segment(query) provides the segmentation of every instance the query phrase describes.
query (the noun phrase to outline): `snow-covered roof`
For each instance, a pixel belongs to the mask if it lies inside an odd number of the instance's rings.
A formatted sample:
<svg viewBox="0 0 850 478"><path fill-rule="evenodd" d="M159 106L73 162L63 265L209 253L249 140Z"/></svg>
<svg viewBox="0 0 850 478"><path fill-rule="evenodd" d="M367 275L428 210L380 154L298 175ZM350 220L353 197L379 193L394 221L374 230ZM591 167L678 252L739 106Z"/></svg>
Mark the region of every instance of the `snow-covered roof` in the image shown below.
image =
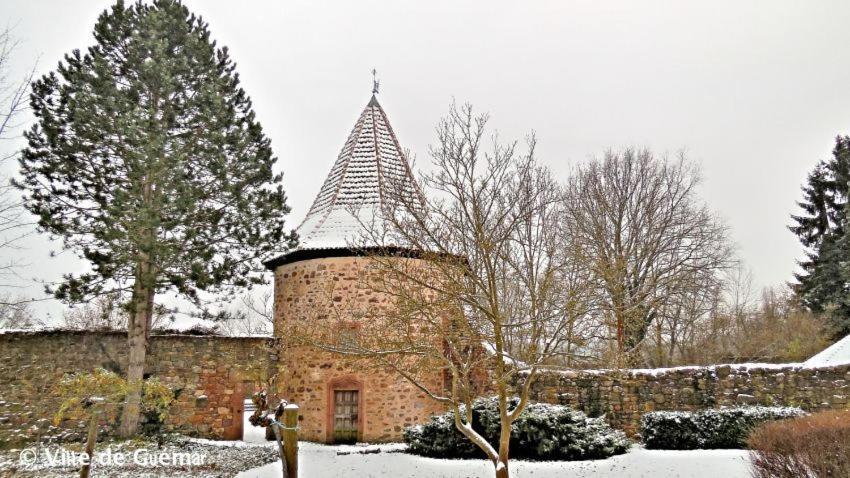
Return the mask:
<svg viewBox="0 0 850 478"><path fill-rule="evenodd" d="M370 245L362 242L365 236L364 227L380 220L382 210L389 198L397 198L399 194L421 201L421 195L409 165L383 109L374 95L360 115L305 218L298 228L299 246L286 255L299 251L349 248L355 245L359 247ZM268 262L278 262L279 258Z"/></svg>
<svg viewBox="0 0 850 478"><path fill-rule="evenodd" d="M804 362L804 366L809 367L824 367L837 365L850 364L850 334Z"/></svg>

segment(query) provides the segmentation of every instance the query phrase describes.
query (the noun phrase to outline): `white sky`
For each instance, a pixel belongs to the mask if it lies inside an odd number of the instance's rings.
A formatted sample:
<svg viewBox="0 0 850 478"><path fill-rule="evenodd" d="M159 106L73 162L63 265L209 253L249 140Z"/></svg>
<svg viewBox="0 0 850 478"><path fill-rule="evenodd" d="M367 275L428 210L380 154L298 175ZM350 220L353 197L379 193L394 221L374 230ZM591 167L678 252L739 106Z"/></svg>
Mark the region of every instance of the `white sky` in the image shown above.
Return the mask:
<svg viewBox="0 0 850 478"><path fill-rule="evenodd" d="M571 166L610 147L647 146L660 153L684 149L703 166L705 201L729 224L742 256L760 286L789 281L801 248L787 228L801 184L816 161L829 155L835 135L850 133L850 63L846 58L850 37L850 1L599 2L403 1L250 1L186 0L186 4L208 21L214 38L230 49L245 87L276 151L293 211L289 223L294 227L300 222L370 94L372 67L379 69L380 99L403 146L411 149L424 164L436 122L454 96L492 114L492 123L504 138L519 138L532 129L538 133L540 159L565 176ZM37 58L40 74L52 70L65 52L90 45L95 17L111 3L88 0L2 0L0 23L12 24L21 43L14 65L20 73ZM36 237L27 241L25 276L53 279L82 267L70 258L49 258L47 241ZM38 308L54 315L62 312L59 304L45 302Z"/></svg>

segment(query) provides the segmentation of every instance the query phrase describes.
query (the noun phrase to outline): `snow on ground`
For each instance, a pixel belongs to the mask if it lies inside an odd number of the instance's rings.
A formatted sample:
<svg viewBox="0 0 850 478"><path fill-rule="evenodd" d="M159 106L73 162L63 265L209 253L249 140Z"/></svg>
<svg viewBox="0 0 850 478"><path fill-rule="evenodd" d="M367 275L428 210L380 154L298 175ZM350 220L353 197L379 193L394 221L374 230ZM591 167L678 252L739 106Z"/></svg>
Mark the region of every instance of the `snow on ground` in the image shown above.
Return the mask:
<svg viewBox="0 0 850 478"><path fill-rule="evenodd" d="M547 462L511 461L512 477L551 478L573 477L614 478L662 478L666 477L687 478L707 478L711 477L738 478L749 477L749 463L746 450L694 450L690 451L650 450L635 446L628 453L603 460L564 462ZM338 455L337 451L345 448L306 442L300 442L299 447L299 476L313 478L335 478L343 476L404 478L423 477L454 478L492 478L493 466L483 460L450 460L426 458L403 453L351 454ZM240 473L237 478L276 478L281 476L280 461Z"/></svg>
<svg viewBox="0 0 850 478"><path fill-rule="evenodd" d="M249 443L267 443L265 436L265 428L253 426L249 421L250 416L251 416L256 408L251 399L247 399L244 401L243 414L243 441Z"/></svg>

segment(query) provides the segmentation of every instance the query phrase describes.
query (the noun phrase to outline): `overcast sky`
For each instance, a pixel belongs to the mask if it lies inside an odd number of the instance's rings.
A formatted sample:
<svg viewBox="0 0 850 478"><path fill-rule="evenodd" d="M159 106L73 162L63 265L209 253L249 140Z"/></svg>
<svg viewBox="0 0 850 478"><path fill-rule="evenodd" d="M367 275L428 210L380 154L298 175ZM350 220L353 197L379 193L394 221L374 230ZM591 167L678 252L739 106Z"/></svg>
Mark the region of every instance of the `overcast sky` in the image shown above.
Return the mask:
<svg viewBox="0 0 850 478"><path fill-rule="evenodd" d="M684 150L701 165L705 181L701 193L708 205L729 224L740 256L752 270L758 287L788 281L802 250L786 226L800 196L799 187L817 161L829 155L836 134L850 134L850 63L848 59L850 3L846 1L612 2L382 1L186 1L187 6L208 21L214 39L229 47L239 73L276 152L293 211L289 224L296 226L305 213L371 93L371 68L377 68L381 86L380 100L403 146L411 149L424 164L436 123L453 97L492 114L492 123L504 138L521 138L532 129L538 134L540 159L564 177L572 166L611 147L646 146L660 153ZM91 0L3 0L0 17L22 42L13 64L19 74L38 57L38 72L53 70L64 53L91 45L95 18L110 3ZM25 276L54 279L81 266L69 258L48 258L49 244L39 237L27 241ZM59 304L43 303L38 308L55 315L62 312Z"/></svg>

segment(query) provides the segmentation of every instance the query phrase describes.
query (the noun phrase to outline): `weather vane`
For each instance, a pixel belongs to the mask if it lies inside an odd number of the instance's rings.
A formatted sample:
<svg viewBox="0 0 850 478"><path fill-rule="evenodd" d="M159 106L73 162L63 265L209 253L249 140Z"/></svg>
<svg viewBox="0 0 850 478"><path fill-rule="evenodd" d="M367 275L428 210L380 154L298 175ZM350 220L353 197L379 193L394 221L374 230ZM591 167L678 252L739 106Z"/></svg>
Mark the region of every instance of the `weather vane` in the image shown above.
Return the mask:
<svg viewBox="0 0 850 478"><path fill-rule="evenodd" d="M377 71L376 73L376 69L373 68L372 72L373 78L373 86L372 93L374 94L378 94L379 90L379 82L376 77Z"/></svg>

